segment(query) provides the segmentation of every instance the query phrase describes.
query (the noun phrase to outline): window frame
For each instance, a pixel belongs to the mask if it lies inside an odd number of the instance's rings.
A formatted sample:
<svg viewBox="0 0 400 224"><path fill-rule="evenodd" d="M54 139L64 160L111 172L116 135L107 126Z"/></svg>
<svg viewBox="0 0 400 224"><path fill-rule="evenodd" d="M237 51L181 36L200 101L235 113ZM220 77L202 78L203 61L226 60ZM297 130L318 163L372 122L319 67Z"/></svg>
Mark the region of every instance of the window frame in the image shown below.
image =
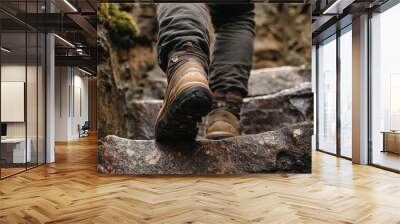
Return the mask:
<svg viewBox="0 0 400 224"><path fill-rule="evenodd" d="M333 25L336 31L323 39L318 40L317 44L315 44L316 54L315 53L316 63L316 72L315 70L316 78L316 112L315 116L316 126L316 150L321 152L349 160L353 158L342 155L341 150L341 129L340 106L341 101L340 96L340 88L341 74L340 59L341 61L340 52L340 40L341 36L348 32L352 32L351 25L352 27L351 16L346 16ZM336 152L334 153L328 151L320 148L319 137L320 134L319 125L320 120L319 115L320 91L319 84L319 80L320 76L319 71L320 62L318 50L321 44L327 41L336 41L336 96ZM328 39L335 35L337 36L332 40Z"/></svg>

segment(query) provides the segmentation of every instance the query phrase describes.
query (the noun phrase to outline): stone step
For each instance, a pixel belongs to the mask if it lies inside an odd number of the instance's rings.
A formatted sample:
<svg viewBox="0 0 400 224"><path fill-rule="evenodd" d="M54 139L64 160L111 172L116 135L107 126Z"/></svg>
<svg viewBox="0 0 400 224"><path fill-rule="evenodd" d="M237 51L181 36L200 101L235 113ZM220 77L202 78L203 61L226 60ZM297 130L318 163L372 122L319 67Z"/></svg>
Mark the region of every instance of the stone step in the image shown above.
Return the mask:
<svg viewBox="0 0 400 224"><path fill-rule="evenodd" d="M288 89L283 90L277 93L270 95L245 98L241 110L241 118L242 134L255 134L272 130L276 130L282 127L293 124L306 121L313 121L313 95L310 82L299 84L298 86Z"/></svg>
<svg viewBox="0 0 400 224"><path fill-rule="evenodd" d="M168 145L157 143L153 140L132 140L110 135L105 137L98 150L98 172L105 173L135 175L158 174L165 174L169 175L184 174L188 175L197 174L237 174L283 172L300 173L311 173L311 145L312 123L307 122L282 128L278 130L252 135L245 135L218 141L208 140L201 140L191 143L171 143Z"/></svg>
<svg viewBox="0 0 400 224"><path fill-rule="evenodd" d="M292 88L303 82L311 82L311 70L303 66L284 66L280 67L259 69L252 70L248 83L248 96L256 96L272 94L280 91L285 89ZM164 93L167 86L167 81L161 70L158 68L152 71L150 77L158 77L150 80L155 89L159 89L159 94ZM152 73L157 73L156 75Z"/></svg>
<svg viewBox="0 0 400 224"><path fill-rule="evenodd" d="M313 95L311 89L311 84L309 83L302 83L293 88L287 89L271 95L245 98L241 110L241 125L243 134L254 134L272 130L276 130L285 126L301 122L313 120ZM142 140L154 139L154 127L156 118L162 104L162 100L136 100L131 102L130 108L134 108L133 121L131 122L134 126L131 133L132 139L144 139ZM199 124L199 137L202 138L204 131L204 124Z"/></svg>
<svg viewBox="0 0 400 224"><path fill-rule="evenodd" d="M307 82L311 82L311 70L303 66L284 66L282 67L270 68L258 69L252 70L248 83L248 96L258 96L272 94L287 89L292 88L302 83Z"/></svg>

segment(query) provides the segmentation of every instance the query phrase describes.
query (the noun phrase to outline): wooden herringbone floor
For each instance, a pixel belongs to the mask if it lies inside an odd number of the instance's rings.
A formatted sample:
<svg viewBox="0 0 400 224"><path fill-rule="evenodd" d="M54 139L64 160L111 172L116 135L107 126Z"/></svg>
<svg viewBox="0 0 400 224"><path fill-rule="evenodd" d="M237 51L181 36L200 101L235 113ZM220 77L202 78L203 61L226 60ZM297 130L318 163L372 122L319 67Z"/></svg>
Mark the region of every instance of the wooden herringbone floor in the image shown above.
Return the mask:
<svg viewBox="0 0 400 224"><path fill-rule="evenodd" d="M101 175L96 173L96 142L94 138L86 138L85 140L57 145L57 163L40 167L7 179L0 181L0 223L165 223L375 223L400 223L400 175L368 166L351 165L351 162L321 153L313 152L313 175L264 175L217 177L137 177Z"/></svg>

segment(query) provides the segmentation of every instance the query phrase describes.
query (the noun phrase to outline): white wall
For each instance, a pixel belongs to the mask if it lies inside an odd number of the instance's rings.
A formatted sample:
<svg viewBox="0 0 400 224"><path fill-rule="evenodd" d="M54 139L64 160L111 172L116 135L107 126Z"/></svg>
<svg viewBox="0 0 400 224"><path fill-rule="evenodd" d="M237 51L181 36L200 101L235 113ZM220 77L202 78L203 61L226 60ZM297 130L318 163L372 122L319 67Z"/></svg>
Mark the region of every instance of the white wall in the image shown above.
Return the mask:
<svg viewBox="0 0 400 224"><path fill-rule="evenodd" d="M25 68L26 70L25 65L11 64L7 65L2 65L1 68L1 81L18 81L25 82L25 73L26 75ZM23 122L14 122L10 123L7 123L7 137L25 137L25 123ZM1 108L3 110L7 108Z"/></svg>
<svg viewBox="0 0 400 224"><path fill-rule="evenodd" d="M25 84L25 77L26 73L25 69L26 69L25 65L11 64L1 65L1 81L4 82L24 82ZM14 137L24 137L25 135L25 127L24 122L7 122L8 126L8 132L9 137L10 135ZM1 108L2 111L9 109L7 108ZM24 108L21 108L23 113L24 113ZM1 98L5 97L7 96L1 96L3 97Z"/></svg>
<svg viewBox="0 0 400 224"><path fill-rule="evenodd" d="M78 69L70 67L56 67L56 76L55 107L55 141L67 141L79 138L78 124L82 126L88 119L88 78L81 72Z"/></svg>
<svg viewBox="0 0 400 224"><path fill-rule="evenodd" d="M45 93L43 80L44 76L41 66L36 67L36 66L21 64L13 63L15 64L3 64L1 67L1 82L24 82L26 85L26 107L24 102L20 112L25 113L26 111L26 120L19 122L5 122L7 125L7 137L12 138L24 138L26 135L31 144L30 147L32 151L32 161L35 162L37 157L40 163L44 163L45 143L44 138L45 132L44 128L45 124L44 111L44 105ZM7 110L14 110L10 107L2 107L1 109L3 112ZM20 90L22 95L24 94L24 90ZM2 97L7 97L7 95L2 95ZM12 113L14 111L7 111Z"/></svg>
<svg viewBox="0 0 400 224"><path fill-rule="evenodd" d="M68 110L69 108L68 102L69 98L68 94L69 90L70 79L69 72L69 68L65 67L56 67L55 70L55 141L64 141L68 140L69 126L68 122L69 112Z"/></svg>
<svg viewBox="0 0 400 224"><path fill-rule="evenodd" d="M26 68L24 63L24 65L12 64L6 64L1 66L1 81L7 82L8 81L12 81L25 82ZM7 136L10 137L25 137L25 122L7 122ZM33 93L27 93L28 97L31 96L36 96L36 91L33 95ZM28 72L34 68L32 66L28 66ZM6 110L8 108L1 108L2 110Z"/></svg>

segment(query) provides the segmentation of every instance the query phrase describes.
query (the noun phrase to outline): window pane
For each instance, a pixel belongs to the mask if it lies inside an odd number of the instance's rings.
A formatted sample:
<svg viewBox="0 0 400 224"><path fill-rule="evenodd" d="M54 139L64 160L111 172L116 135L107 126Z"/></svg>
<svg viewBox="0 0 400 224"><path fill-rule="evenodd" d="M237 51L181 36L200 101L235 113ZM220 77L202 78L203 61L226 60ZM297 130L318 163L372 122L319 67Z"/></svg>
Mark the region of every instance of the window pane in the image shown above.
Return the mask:
<svg viewBox="0 0 400 224"><path fill-rule="evenodd" d="M341 155L351 158L352 156L352 34L350 29L349 31L341 35L340 40L340 104L340 110L341 132Z"/></svg>
<svg viewBox="0 0 400 224"><path fill-rule="evenodd" d="M318 148L327 152L336 153L336 41L334 35L331 40L319 46L318 51L318 89L319 93L318 100L318 120L319 118L318 127Z"/></svg>
<svg viewBox="0 0 400 224"><path fill-rule="evenodd" d="M400 51L400 46L399 42L400 36L400 30L396 28L400 19L400 4L399 4L382 13L374 15L371 20L372 32L372 75L371 79L372 91L372 97L371 102L372 106L371 117L372 123L371 127L372 139L372 162L376 164L394 169L400 170L400 113L399 108L400 84L400 66L398 54Z"/></svg>

